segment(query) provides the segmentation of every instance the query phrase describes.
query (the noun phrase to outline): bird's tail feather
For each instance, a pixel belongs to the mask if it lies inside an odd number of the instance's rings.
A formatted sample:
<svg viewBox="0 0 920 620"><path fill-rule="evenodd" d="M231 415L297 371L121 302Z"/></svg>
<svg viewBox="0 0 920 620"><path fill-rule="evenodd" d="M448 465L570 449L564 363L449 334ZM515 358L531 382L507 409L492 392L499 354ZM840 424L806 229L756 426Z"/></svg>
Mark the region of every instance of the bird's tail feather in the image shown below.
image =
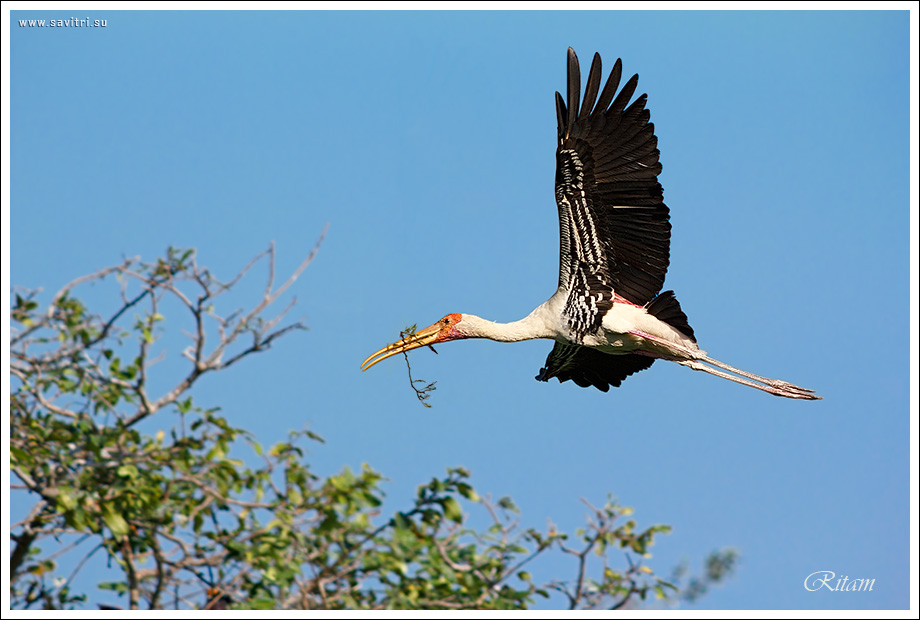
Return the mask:
<svg viewBox="0 0 920 620"><path fill-rule="evenodd" d="M647 312L667 324L676 329L689 338L695 343L696 339L692 328L689 324L687 317L681 308L672 290L661 293L646 305Z"/></svg>

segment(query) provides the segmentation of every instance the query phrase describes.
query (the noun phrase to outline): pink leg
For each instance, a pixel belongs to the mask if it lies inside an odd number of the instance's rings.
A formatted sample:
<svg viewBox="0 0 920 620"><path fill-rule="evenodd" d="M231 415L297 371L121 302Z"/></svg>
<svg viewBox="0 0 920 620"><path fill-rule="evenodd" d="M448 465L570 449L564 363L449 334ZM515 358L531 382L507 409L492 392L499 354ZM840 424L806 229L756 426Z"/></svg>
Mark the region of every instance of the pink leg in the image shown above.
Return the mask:
<svg viewBox="0 0 920 620"><path fill-rule="evenodd" d="M812 391L781 380L766 378L734 367L709 357L701 350L694 350L662 339L640 331L632 331L631 334L644 338L668 350L673 351L673 356L662 355L644 351L636 351L636 353L673 361L692 369L701 371L779 396L796 399L816 400L823 399ZM711 368L705 364L709 364L728 371L735 375Z"/></svg>

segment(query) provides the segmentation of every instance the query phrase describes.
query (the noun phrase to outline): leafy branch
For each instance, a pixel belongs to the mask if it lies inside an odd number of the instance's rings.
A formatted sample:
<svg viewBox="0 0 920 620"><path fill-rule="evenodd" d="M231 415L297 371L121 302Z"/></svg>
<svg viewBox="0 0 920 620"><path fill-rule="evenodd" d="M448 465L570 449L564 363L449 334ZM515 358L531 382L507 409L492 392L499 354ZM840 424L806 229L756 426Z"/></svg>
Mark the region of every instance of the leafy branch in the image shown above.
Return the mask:
<svg viewBox="0 0 920 620"><path fill-rule="evenodd" d="M81 574L108 566L110 579L97 587L129 609L525 609L542 599L562 598L570 609L624 608L653 593L667 603L694 600L733 572L736 556L724 553L711 556L705 576L690 578L683 599L677 592L687 570L666 582L648 566L650 546L669 526L638 527L629 510L610 500L601 508L590 506L586 529L571 534L522 527L513 500L482 498L471 486L469 472L458 466L422 485L404 510L384 510L383 476L368 466L325 477L316 476L305 461L303 442L325 442L312 430L293 431L288 439L264 449L250 431L230 425L217 408L197 404L190 392L200 379L269 349L276 340L305 327L301 321L284 322L294 300L272 315L267 314L313 260L316 248L282 284L275 285L275 253L272 245L228 281L218 280L190 250L169 249L164 257L149 263L133 258L68 283L42 308L40 291L17 290L12 306L10 459L12 504L20 511L10 529L11 605L15 608L63 609L85 605L101 593L75 590ZM191 326L179 364L160 365L167 318L176 307ZM231 292L259 263L267 268L266 284L250 309L224 309ZM76 294L85 286L115 280L117 304L106 314L92 313ZM573 578L537 583L530 567L550 555L571 559ZM435 384L413 379L409 380L424 405ZM470 528L466 513L475 511L489 523L483 530ZM626 568L617 568L611 557L626 552ZM151 384L168 386L154 394ZM97 606L115 608L108 600Z"/></svg>

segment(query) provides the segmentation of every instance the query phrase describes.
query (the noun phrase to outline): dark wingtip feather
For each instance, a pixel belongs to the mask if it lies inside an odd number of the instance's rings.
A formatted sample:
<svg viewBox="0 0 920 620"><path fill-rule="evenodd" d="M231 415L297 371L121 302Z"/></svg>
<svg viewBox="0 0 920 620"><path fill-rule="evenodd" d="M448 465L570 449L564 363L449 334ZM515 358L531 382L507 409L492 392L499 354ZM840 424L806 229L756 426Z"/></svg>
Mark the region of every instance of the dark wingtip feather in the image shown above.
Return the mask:
<svg viewBox="0 0 920 620"><path fill-rule="evenodd" d="M595 102L600 86L602 70L601 58L599 53L595 53L589 72L584 98L581 106L581 110L578 116L578 121L581 125L593 110Z"/></svg>
<svg viewBox="0 0 920 620"><path fill-rule="evenodd" d="M566 126L566 138L571 133L576 123L579 108L581 84L580 70L578 59L571 46L568 50L568 58L567 75L568 87L567 98L568 114Z"/></svg>
<svg viewBox="0 0 920 620"><path fill-rule="evenodd" d="M555 100L556 104L558 136L560 140L564 139L566 131L565 121L566 123L566 105L561 94L557 91L555 94Z"/></svg>
<svg viewBox="0 0 920 620"><path fill-rule="evenodd" d="M625 84L619 94L610 106L609 112L615 114L621 114L625 109L627 104L635 92L638 84L638 74L634 74Z"/></svg>
<svg viewBox="0 0 920 620"><path fill-rule="evenodd" d="M599 99L596 105L596 109L600 112L604 112L610 104L618 88L622 73L622 60L618 58L613 67Z"/></svg>

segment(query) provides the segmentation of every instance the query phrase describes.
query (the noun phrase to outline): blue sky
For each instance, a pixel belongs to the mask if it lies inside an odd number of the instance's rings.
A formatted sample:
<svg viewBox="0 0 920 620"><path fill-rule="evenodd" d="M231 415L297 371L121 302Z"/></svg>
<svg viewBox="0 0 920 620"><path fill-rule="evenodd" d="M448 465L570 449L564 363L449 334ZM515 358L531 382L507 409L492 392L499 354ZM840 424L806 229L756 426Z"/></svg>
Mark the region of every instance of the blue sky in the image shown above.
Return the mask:
<svg viewBox="0 0 920 620"><path fill-rule="evenodd" d="M391 509L405 506L416 486L454 466L467 466L479 493L513 497L529 526L575 530L587 514L580 497L599 505L612 492L643 524L670 523L675 533L659 539L652 565L664 574L684 558L695 566L713 549L732 545L743 554L736 576L699 603L704 608L902 609L909 606L910 407L909 348L909 12L233 12L13 11L10 28L10 283L55 291L66 282L134 254L152 260L169 246L196 247L200 263L227 278L274 240L282 273L304 259L327 222L330 229L317 258L292 289L311 331L285 338L270 352L201 382L195 397L270 443L307 424L328 440L308 457L322 475L367 463L385 475ZM659 140L665 201L672 210L672 262L665 288L674 289L704 349L726 363L817 390L823 402L783 400L663 361L607 393L533 380L553 343L538 341L508 345L470 340L411 355L415 376L438 382L428 410L419 405L407 383L405 363L395 357L361 374L359 363L410 324L427 325L449 312L468 312L502 322L521 318L554 293L559 235L553 193L555 130L554 91L564 89L566 48L572 45L586 66L597 50L608 68L621 56L625 75L639 74ZM803 580L819 569L877 581L872 593L807 592ZM106 19L105 28L19 28L18 19ZM164 386L186 370L175 347L157 370ZM561 559L535 567L534 574L568 578L575 564ZM482 510L464 505L475 521Z"/></svg>

